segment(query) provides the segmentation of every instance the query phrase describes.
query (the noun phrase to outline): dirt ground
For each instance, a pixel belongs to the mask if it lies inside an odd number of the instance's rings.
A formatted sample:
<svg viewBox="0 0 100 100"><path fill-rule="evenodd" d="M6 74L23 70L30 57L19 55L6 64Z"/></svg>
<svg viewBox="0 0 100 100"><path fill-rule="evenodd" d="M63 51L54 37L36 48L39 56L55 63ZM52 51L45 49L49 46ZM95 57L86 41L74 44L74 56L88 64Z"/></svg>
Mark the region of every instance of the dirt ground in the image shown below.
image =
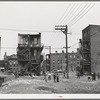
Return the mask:
<svg viewBox="0 0 100 100"><path fill-rule="evenodd" d="M16 79L12 77L11 79L7 80L2 85L2 87L0 87L0 94L55 94L53 93L60 94L90 94L94 93L99 94L100 92L100 80L97 79L96 81L92 81L91 79L90 81L86 78L89 76L83 76L79 79L78 80L75 74L76 73L70 73L70 78L68 79L62 77L64 76L60 75L59 76L59 80L60 78L59 82L54 83L53 76L52 79L50 81L44 82L46 81L42 79L45 77L41 76L36 76L36 77L32 79L31 77L27 76L20 77Z"/></svg>

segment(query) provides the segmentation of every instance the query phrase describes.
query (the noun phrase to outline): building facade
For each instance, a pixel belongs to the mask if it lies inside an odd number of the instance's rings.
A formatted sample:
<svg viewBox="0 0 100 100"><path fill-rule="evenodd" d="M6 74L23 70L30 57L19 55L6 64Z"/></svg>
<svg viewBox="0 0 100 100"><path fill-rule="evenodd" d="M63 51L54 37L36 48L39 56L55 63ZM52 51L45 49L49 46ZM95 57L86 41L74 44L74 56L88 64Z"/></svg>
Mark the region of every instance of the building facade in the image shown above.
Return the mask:
<svg viewBox="0 0 100 100"><path fill-rule="evenodd" d="M5 72L8 65L8 62L4 60L0 60L0 70L1 72Z"/></svg>
<svg viewBox="0 0 100 100"><path fill-rule="evenodd" d="M43 59L43 56L41 54L43 47L43 45L41 43L41 33L37 34L18 34L18 44L17 53L18 59L18 63L21 69L21 73L23 73L23 74L27 72L30 72L36 74L36 75L40 75L41 67L41 63Z"/></svg>
<svg viewBox="0 0 100 100"><path fill-rule="evenodd" d="M62 53L57 53L57 50L56 53L47 54L46 65L47 69L46 67L47 71L53 72L59 70L66 71L66 52L65 54L63 50ZM69 71L75 71L76 70L77 62L77 53L73 52L69 53L68 54L68 61Z"/></svg>
<svg viewBox="0 0 100 100"><path fill-rule="evenodd" d="M18 61L17 56L16 54L13 54L9 56L8 57L6 52L4 56L4 61L7 62L7 66L5 63L6 69L4 70L12 72L16 72L20 70L18 65Z"/></svg>
<svg viewBox="0 0 100 100"><path fill-rule="evenodd" d="M91 74L92 72L99 73L100 71L100 25L90 25L88 26L84 29L82 31L82 49L83 63L83 73L86 73Z"/></svg>

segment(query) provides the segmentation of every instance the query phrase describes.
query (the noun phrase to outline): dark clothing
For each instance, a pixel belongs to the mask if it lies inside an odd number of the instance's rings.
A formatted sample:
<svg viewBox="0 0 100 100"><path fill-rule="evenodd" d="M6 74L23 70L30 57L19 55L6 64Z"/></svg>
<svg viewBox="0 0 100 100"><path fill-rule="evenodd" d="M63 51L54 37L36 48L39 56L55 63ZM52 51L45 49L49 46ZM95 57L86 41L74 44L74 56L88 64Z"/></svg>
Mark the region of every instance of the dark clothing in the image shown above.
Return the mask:
<svg viewBox="0 0 100 100"><path fill-rule="evenodd" d="M54 73L53 77L55 83L56 81L56 75Z"/></svg>
<svg viewBox="0 0 100 100"><path fill-rule="evenodd" d="M100 73L98 73L97 77L98 75L98 79L100 79Z"/></svg>
<svg viewBox="0 0 100 100"><path fill-rule="evenodd" d="M92 80L96 80L96 74L94 72L92 75Z"/></svg>
<svg viewBox="0 0 100 100"><path fill-rule="evenodd" d="M80 78L80 72L77 72L77 78Z"/></svg>
<svg viewBox="0 0 100 100"><path fill-rule="evenodd" d="M62 78L65 78L65 71L64 73L64 77Z"/></svg>
<svg viewBox="0 0 100 100"><path fill-rule="evenodd" d="M48 79L49 80L51 80L51 76L49 74Z"/></svg>
<svg viewBox="0 0 100 100"><path fill-rule="evenodd" d="M57 74L57 82L59 82L59 76Z"/></svg>

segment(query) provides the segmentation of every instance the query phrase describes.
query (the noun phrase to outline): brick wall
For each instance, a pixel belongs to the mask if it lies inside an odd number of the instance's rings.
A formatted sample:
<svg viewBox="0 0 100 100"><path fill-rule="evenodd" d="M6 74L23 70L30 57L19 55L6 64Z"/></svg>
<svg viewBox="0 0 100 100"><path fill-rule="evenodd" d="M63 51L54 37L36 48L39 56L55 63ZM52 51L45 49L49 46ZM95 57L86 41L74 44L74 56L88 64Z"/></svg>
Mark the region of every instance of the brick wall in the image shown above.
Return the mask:
<svg viewBox="0 0 100 100"><path fill-rule="evenodd" d="M96 73L100 72L100 26L96 25L92 25L94 26L90 26L91 40L91 69L93 73L95 70Z"/></svg>

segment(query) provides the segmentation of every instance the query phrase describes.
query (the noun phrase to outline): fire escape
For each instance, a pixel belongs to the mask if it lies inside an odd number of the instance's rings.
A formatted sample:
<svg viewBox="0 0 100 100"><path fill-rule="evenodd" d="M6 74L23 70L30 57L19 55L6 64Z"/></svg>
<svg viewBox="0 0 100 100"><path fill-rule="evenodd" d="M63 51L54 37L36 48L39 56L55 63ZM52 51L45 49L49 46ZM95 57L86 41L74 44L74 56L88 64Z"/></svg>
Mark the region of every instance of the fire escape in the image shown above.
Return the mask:
<svg viewBox="0 0 100 100"><path fill-rule="evenodd" d="M21 38L22 40L26 39L26 41L22 43L19 43L18 45L18 49L17 53L19 66L20 66L21 70L20 70L22 74L27 73L33 73L37 75L40 75L41 67L42 66L40 66L43 59L42 55L41 54L43 47L43 45L41 46L41 42L39 40L41 38L41 34L39 33L40 34L32 35L26 34L28 35L24 34L26 35L20 34L19 33L19 37L22 37L18 39L20 40ZM34 38L37 39L37 40L40 44L40 45L38 44L34 44Z"/></svg>
<svg viewBox="0 0 100 100"><path fill-rule="evenodd" d="M83 59L83 73L86 74L84 73L89 74L91 73L91 59L90 55L91 57L90 46L90 35L88 31L86 34L86 31L83 35L83 42L82 40L83 44L82 42L83 46L82 48L83 54L82 53Z"/></svg>

